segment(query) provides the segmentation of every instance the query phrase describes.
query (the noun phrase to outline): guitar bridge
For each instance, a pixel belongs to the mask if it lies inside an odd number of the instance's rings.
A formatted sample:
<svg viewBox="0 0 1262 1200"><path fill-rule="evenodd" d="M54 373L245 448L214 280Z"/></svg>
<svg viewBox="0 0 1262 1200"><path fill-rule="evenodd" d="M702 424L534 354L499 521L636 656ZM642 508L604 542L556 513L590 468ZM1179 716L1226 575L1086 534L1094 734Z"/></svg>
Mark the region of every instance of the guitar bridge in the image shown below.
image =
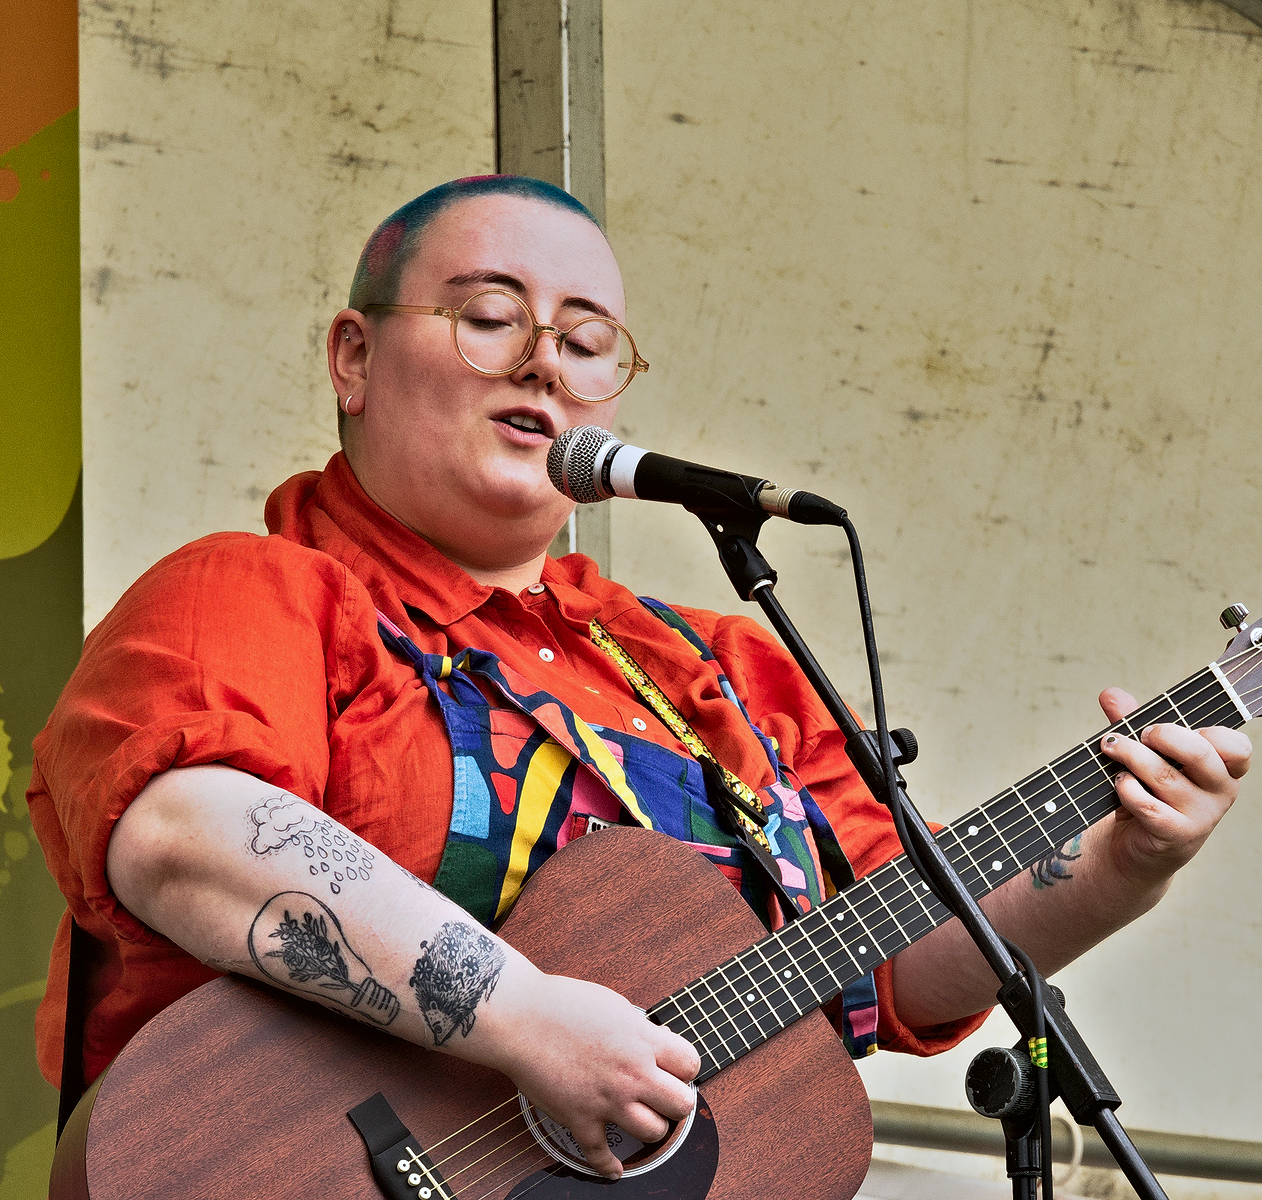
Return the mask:
<svg viewBox="0 0 1262 1200"><path fill-rule="evenodd" d="M367 1144L374 1176L384 1195L390 1200L455 1200L455 1196L428 1155L419 1149L419 1143L402 1123L382 1093L378 1092L346 1114Z"/></svg>

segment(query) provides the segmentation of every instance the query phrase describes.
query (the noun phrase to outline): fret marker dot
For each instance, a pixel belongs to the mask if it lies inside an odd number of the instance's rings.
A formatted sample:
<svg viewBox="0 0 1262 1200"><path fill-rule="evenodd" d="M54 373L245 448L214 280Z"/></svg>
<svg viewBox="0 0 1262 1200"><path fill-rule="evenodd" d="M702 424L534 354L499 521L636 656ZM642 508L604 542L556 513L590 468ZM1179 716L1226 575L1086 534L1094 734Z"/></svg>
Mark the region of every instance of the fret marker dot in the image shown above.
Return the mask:
<svg viewBox="0 0 1262 1200"><path fill-rule="evenodd" d="M1001 860L994 860L992 863L992 870L997 872L1001 869L1003 865Z"/></svg>
<svg viewBox="0 0 1262 1200"><path fill-rule="evenodd" d="M1054 813L1057 809L1057 804L1053 801L1048 801L1044 806L1045 811L1049 813Z"/></svg>
<svg viewBox="0 0 1262 1200"><path fill-rule="evenodd" d="M865 955L868 951L868 947L865 945L860 945L858 948L858 953L861 955Z"/></svg>
<svg viewBox="0 0 1262 1200"><path fill-rule="evenodd" d="M783 978L787 979L791 978L793 974L791 970L785 970L783 973Z"/></svg>
<svg viewBox="0 0 1262 1200"><path fill-rule="evenodd" d="M755 996L752 992L745 997L746 1001L747 1002L751 1003L755 1001Z"/></svg>
<svg viewBox="0 0 1262 1200"><path fill-rule="evenodd" d="M978 827L974 825L970 825L967 830L968 836L976 836L979 832Z"/></svg>

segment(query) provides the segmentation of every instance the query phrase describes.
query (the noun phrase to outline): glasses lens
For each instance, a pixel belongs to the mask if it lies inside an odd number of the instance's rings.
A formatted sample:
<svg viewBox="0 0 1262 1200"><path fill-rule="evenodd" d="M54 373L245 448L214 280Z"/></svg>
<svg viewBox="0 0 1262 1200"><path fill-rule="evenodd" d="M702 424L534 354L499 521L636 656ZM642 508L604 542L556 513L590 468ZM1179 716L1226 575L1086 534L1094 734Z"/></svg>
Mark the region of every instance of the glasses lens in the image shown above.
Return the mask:
<svg viewBox="0 0 1262 1200"><path fill-rule="evenodd" d="M630 375L634 356L630 341L620 326L604 318L594 317L579 321L565 336L561 351L561 379L568 391L582 399L602 400L619 391Z"/></svg>
<svg viewBox="0 0 1262 1200"><path fill-rule="evenodd" d="M474 296L463 306L456 327L456 341L461 354L477 369L492 373L509 371L521 361L526 353L533 329L532 318L524 303L511 294L499 292L485 292Z"/></svg>

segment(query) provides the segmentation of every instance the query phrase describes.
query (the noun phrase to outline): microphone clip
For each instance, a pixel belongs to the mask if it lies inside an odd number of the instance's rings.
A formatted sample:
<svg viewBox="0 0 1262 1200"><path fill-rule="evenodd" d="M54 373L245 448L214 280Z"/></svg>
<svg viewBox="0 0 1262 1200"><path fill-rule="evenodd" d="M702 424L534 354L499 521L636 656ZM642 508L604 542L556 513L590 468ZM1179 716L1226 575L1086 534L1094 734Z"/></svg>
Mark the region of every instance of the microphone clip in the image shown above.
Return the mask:
<svg viewBox="0 0 1262 1200"><path fill-rule="evenodd" d="M738 595L745 601L751 600L760 588L774 588L778 575L757 548L757 540L762 527L771 514L735 513L721 516L710 512L698 512L694 511L709 533L718 550L721 563Z"/></svg>

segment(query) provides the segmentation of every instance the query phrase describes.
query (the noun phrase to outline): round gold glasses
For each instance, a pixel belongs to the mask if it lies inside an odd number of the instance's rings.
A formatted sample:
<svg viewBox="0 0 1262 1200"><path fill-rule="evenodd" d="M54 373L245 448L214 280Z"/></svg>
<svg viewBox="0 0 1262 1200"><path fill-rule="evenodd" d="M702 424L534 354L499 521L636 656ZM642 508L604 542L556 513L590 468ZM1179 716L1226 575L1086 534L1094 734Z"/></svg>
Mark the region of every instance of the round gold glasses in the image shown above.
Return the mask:
<svg viewBox="0 0 1262 1200"><path fill-rule="evenodd" d="M559 380L566 391L577 400L593 403L608 401L621 393L639 373L648 371L649 363L639 356L630 333L619 323L605 316L585 316L566 329L538 322L530 306L517 294L497 288L477 292L457 308L370 303L364 309L443 317L450 320L453 344L461 359L473 370L490 378L509 375L529 359L541 333L556 337L560 365Z"/></svg>

